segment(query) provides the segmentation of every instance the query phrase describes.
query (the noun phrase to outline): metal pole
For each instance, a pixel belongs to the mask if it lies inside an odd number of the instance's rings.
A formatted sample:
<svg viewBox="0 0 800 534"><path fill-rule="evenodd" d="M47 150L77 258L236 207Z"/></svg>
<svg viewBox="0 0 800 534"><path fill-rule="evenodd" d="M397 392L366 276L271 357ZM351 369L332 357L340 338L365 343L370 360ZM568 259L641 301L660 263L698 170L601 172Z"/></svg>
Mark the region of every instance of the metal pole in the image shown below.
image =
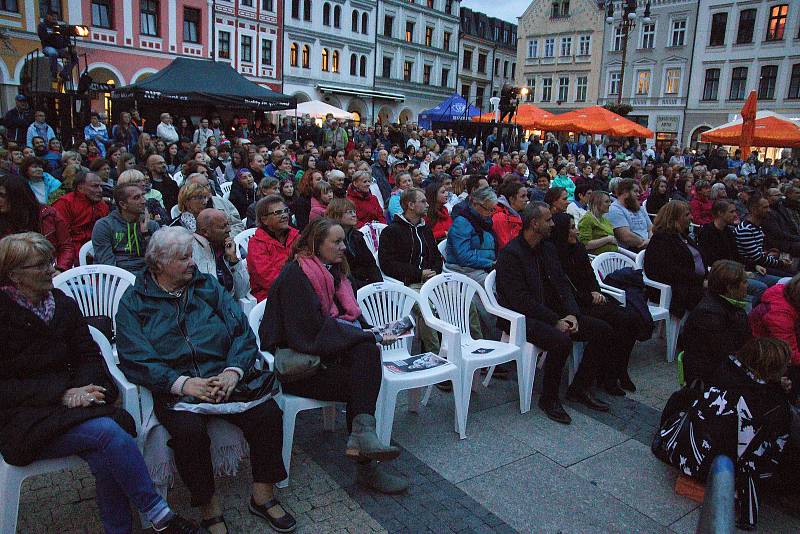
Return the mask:
<svg viewBox="0 0 800 534"><path fill-rule="evenodd" d="M700 518L696 530L696 534L727 534L735 532L735 512L734 505L735 497L734 464L730 458L720 454L713 461L707 482L705 496Z"/></svg>
<svg viewBox="0 0 800 534"><path fill-rule="evenodd" d="M629 31L632 25L628 19L624 15L620 27L623 31L623 45L621 62L620 83L619 91L617 97L617 104L621 104L621 102L624 84L624 79Z"/></svg>

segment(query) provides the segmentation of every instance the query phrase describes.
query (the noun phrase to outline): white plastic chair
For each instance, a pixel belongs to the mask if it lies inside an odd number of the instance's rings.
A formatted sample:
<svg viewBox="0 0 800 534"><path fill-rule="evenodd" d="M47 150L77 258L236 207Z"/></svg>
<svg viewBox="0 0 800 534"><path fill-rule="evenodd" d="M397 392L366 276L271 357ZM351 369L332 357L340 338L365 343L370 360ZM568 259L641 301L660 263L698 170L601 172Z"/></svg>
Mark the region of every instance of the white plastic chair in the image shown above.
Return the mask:
<svg viewBox="0 0 800 534"><path fill-rule="evenodd" d="M322 401L293 395L282 392L276 396L276 401L283 411L283 440L282 453L284 465L287 473L287 478L276 485L282 489L288 486L295 425L297 414L302 411L323 408L323 422L325 430L333 430L335 419L336 402L330 401ZM248 318L249 324L255 335L260 348L259 328L264 314L267 300L263 300L250 311ZM274 362L274 356L268 352L261 350L262 355L272 370Z"/></svg>
<svg viewBox="0 0 800 534"><path fill-rule="evenodd" d="M376 260L377 262L378 256L379 240L381 232L387 227L387 225L379 222L370 222L361 227L359 230L364 236L366 243Z"/></svg>
<svg viewBox="0 0 800 534"><path fill-rule="evenodd" d="M79 265L82 266L89 265L88 257L94 254L92 241L90 240L81 247L79 251Z"/></svg>
<svg viewBox="0 0 800 534"><path fill-rule="evenodd" d="M675 359L677 350L677 342L679 335L681 326L686 316L682 317L676 317L669 313L671 302L671 288L669 285L649 279L644 270L644 260L646 250L642 250L637 256L635 261L637 268L642 270L643 277L645 284L659 290L659 301L658 306L667 310L667 317L665 321L665 325L667 344L667 361L672 363Z"/></svg>
<svg viewBox="0 0 800 534"><path fill-rule="evenodd" d="M233 183L234 182L225 182L221 184L220 185L220 189L223 195L223 198L227 199L227 198L230 193Z"/></svg>
<svg viewBox="0 0 800 534"><path fill-rule="evenodd" d="M171 208L170 212L170 216L173 220L179 217L181 212L177 204Z"/></svg>
<svg viewBox="0 0 800 534"><path fill-rule="evenodd" d="M236 245L237 251L241 258L246 258L248 249L249 240L253 237L256 232L257 228L250 228L244 230L240 232L234 237L234 241Z"/></svg>
<svg viewBox="0 0 800 534"><path fill-rule="evenodd" d="M447 240L445 239L438 243L437 247L439 252L443 259L443 267L442 269L443 273L448 273L453 271L446 267L446 252Z"/></svg>
<svg viewBox="0 0 800 534"><path fill-rule="evenodd" d="M645 285L659 290L660 297L658 303L648 302L648 308L654 321L666 321L667 351L667 360L671 362L674 358L674 353L677 343L677 329L672 328L673 322L669 312L669 306L671 298L671 288L667 285L652 281L643 274L643 278ZM592 261L592 266L600 286L603 290L618 292L625 292L604 283L605 276L620 269L627 267L635 269L639 268L634 260L620 254L612 252L607 252L599 255Z"/></svg>
<svg viewBox="0 0 800 534"><path fill-rule="evenodd" d="M75 267L56 276L53 280L54 287L61 290L76 301L83 315L87 317L104 315L111 319L114 331L116 333L116 322L115 317L123 294L131 286L135 284L135 275L123 269L113 266L99 264Z"/></svg>
<svg viewBox="0 0 800 534"><path fill-rule="evenodd" d="M27 478L53 472L80 467L84 463L80 457L74 456L36 461L26 466L20 467L7 464L0 454L0 533L16 533L21 485ZM140 421L139 410L139 401L135 385L131 384L117 368L113 356L110 343L101 332L93 327L89 327L90 333L99 347L108 369L118 388L123 408L131 413L135 421Z"/></svg>
<svg viewBox="0 0 800 534"><path fill-rule="evenodd" d="M526 376L527 368L521 347L525 343L524 317L520 314L493 305L484 289L475 281L458 273L443 273L435 276L427 281L420 290L421 308L424 319L429 326L442 334L442 350L446 349L447 359L457 366L461 374L463 416L466 424L473 379L477 370L516 360L521 413L525 412ZM476 292L488 314L507 319L510 323L510 341L505 343L492 340L480 339L476 340L471 337L469 319L471 303ZM437 317L433 314L432 307L436 310Z"/></svg>
<svg viewBox="0 0 800 534"><path fill-rule="evenodd" d="M453 385L455 412L455 427L461 438L465 438L465 419L459 399L462 398L462 383L459 370L452 362L437 367L401 374L384 368L381 388L376 409L377 429L378 436L386 445L390 443L397 396L401 390L409 390L409 396L419 396L419 388L450 380ZM400 284L383 282L367 285L358 290L357 299L362 312L367 322L376 326L382 326L399 320L411 314L415 304L420 305L420 294ZM382 361L387 362L409 358L413 337L407 337L387 346L382 346Z"/></svg>

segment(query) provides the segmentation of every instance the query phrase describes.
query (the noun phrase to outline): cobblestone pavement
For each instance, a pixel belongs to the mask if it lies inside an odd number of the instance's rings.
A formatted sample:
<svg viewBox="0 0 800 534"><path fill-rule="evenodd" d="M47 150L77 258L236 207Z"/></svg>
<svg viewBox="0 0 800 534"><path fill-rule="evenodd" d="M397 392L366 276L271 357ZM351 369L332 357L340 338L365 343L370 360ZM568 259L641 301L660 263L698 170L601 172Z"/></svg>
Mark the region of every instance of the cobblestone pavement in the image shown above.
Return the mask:
<svg viewBox="0 0 800 534"><path fill-rule="evenodd" d="M343 412L339 413L334 433L323 431L320 413L302 413L297 421L290 487L279 491L279 497L298 519L299 533L409 533L602 532L693 533L701 510L697 504L673 493L676 472L655 459L648 448L663 406L676 385L675 366L664 361L664 341L656 339L637 345L629 368L638 391L623 398L604 397L612 406L608 413L597 413L580 405L566 404L574 423L568 427L548 421L536 407L536 397L531 412L520 415L515 381L496 381L472 394L466 440L460 440L452 431L453 397L434 390L430 403L418 413L407 412L405 396L400 395L392 437L404 452L390 467L409 479L411 485L407 495L383 497L354 485L355 467L343 454L346 435ZM20 533L102 533L94 498L94 481L87 467L28 479L23 486L18 528ZM217 488L232 533L272 532L262 521L248 514L249 466L244 464L239 477L217 479ZM759 531L773 533L800 533L800 518L767 498L762 509ZM168 497L175 509L195 519L185 487L178 481ZM540 389L538 376L534 394Z"/></svg>

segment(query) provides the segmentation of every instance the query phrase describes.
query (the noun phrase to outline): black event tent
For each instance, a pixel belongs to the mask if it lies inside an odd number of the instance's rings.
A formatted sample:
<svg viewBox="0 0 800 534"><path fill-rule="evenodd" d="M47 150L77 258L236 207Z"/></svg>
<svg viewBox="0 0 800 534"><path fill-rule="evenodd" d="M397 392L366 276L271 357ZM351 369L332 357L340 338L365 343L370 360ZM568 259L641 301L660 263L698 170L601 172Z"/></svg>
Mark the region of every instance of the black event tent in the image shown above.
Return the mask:
<svg viewBox="0 0 800 534"><path fill-rule="evenodd" d="M296 108L296 98L270 90L247 79L227 63L178 57L163 69L140 82L115 89L112 93L113 104L144 103L176 104L186 106L213 106L221 108L261 111L272 111Z"/></svg>

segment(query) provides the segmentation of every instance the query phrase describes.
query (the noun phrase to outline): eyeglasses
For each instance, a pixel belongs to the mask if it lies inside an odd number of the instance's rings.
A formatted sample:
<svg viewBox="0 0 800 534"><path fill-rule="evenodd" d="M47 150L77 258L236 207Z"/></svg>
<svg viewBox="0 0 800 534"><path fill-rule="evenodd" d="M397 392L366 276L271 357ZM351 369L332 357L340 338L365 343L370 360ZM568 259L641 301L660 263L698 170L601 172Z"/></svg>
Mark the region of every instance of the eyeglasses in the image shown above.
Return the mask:
<svg viewBox="0 0 800 534"><path fill-rule="evenodd" d="M345 214L356 215L356 210L352 209L349 209L344 212Z"/></svg>
<svg viewBox="0 0 800 534"><path fill-rule="evenodd" d="M290 213L290 209L288 208L284 208L282 209L274 210L274 211L266 213L266 216L270 216L274 215L278 216L285 215Z"/></svg>

